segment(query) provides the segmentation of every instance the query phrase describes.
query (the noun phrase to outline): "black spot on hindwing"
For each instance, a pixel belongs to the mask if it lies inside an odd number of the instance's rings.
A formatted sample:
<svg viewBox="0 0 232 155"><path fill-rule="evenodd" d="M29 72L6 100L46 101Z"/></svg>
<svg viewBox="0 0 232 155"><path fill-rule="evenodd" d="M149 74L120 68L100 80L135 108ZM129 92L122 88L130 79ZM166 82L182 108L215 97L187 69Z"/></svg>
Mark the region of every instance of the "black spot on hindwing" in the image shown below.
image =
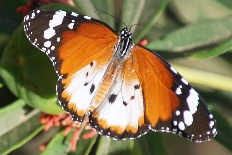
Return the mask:
<svg viewBox="0 0 232 155"><path fill-rule="evenodd" d="M140 88L140 85L138 84L133 86L135 87L134 88L135 90Z"/></svg>
<svg viewBox="0 0 232 155"><path fill-rule="evenodd" d="M117 96L116 94L111 94L111 96L109 98L109 102L112 103L116 100Z"/></svg>
<svg viewBox="0 0 232 155"><path fill-rule="evenodd" d="M123 100L123 103L126 107L128 104L128 103L124 101Z"/></svg>
<svg viewBox="0 0 232 155"><path fill-rule="evenodd" d="M90 94L92 94L95 89L95 85L93 83L90 88Z"/></svg>

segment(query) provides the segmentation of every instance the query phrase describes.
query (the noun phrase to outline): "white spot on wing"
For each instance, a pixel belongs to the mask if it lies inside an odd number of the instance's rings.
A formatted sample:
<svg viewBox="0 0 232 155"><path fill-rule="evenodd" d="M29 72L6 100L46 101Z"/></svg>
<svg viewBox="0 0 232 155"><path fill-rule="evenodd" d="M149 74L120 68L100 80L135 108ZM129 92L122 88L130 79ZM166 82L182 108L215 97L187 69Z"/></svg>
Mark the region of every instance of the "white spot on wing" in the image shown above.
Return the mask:
<svg viewBox="0 0 232 155"><path fill-rule="evenodd" d="M191 125L193 121L193 117L191 112L189 111L184 111L183 115L185 124L188 126L190 126Z"/></svg>
<svg viewBox="0 0 232 155"><path fill-rule="evenodd" d="M29 15L28 15L23 19L28 20L29 19Z"/></svg>
<svg viewBox="0 0 232 155"><path fill-rule="evenodd" d="M211 129L213 127L214 123L214 121L210 121L209 125Z"/></svg>
<svg viewBox="0 0 232 155"><path fill-rule="evenodd" d="M212 131L213 134L216 134L216 130L217 131L215 127Z"/></svg>
<svg viewBox="0 0 232 155"><path fill-rule="evenodd" d="M211 115L210 113L209 118L211 118L212 120L213 116L212 113Z"/></svg>
<svg viewBox="0 0 232 155"><path fill-rule="evenodd" d="M175 90L177 91L175 91L177 95L178 95L182 94L182 90L180 89L182 89L182 85L178 85L180 86Z"/></svg>
<svg viewBox="0 0 232 155"><path fill-rule="evenodd" d="M51 41L46 41L44 44L44 46L48 48L49 47L51 46Z"/></svg>
<svg viewBox="0 0 232 155"><path fill-rule="evenodd" d="M180 115L180 111L178 110L176 110L176 116L179 116Z"/></svg>
<svg viewBox="0 0 232 155"><path fill-rule="evenodd" d="M61 25L63 21L64 17L65 15L66 17L66 12L64 11L58 11L53 15L53 19L51 21L50 19L49 26L50 27L55 27Z"/></svg>
<svg viewBox="0 0 232 155"><path fill-rule="evenodd" d="M35 17L35 13L33 12L31 15L31 19L33 19Z"/></svg>
<svg viewBox="0 0 232 155"><path fill-rule="evenodd" d="M177 126L177 121L173 121L173 125L176 126Z"/></svg>
<svg viewBox="0 0 232 155"><path fill-rule="evenodd" d="M90 20L92 18L88 16L84 16L85 19Z"/></svg>
<svg viewBox="0 0 232 155"><path fill-rule="evenodd" d="M56 34L54 29L52 28L48 28L48 29L44 31L44 38L46 39L50 39L51 38Z"/></svg>
<svg viewBox="0 0 232 155"><path fill-rule="evenodd" d="M185 126L183 122L181 122L183 121L179 122L178 126L180 130L183 130L181 131L185 130Z"/></svg>
<svg viewBox="0 0 232 155"><path fill-rule="evenodd" d="M181 81L185 84L188 85L188 81L186 79L182 78L181 77Z"/></svg>
<svg viewBox="0 0 232 155"><path fill-rule="evenodd" d="M53 37L56 33L54 29L54 27L61 25L63 21L64 17L65 15L66 17L66 12L64 11L56 11L54 15L53 16L53 20L52 18L49 22L49 27L48 29L44 31L44 37L45 39L49 39Z"/></svg>
<svg viewBox="0 0 232 155"><path fill-rule="evenodd" d="M199 97L195 90L191 88L189 92L189 95L186 100L189 108L189 111L185 111L184 114L184 121L187 126L190 126L192 124L193 120L193 114L197 111L197 107L199 103Z"/></svg>
<svg viewBox="0 0 232 155"><path fill-rule="evenodd" d="M79 15L77 13L73 12L72 11L71 15L77 17Z"/></svg>
<svg viewBox="0 0 232 155"><path fill-rule="evenodd" d="M190 111L193 115L197 110L197 107L199 103L199 101L198 103L199 97L196 98L195 95L191 92L192 88L190 91L190 93L187 99L187 103Z"/></svg>
<svg viewBox="0 0 232 155"><path fill-rule="evenodd" d="M178 73L176 69L171 66L170 68L173 72L173 73L177 74Z"/></svg>
<svg viewBox="0 0 232 155"><path fill-rule="evenodd" d="M190 88L190 93L198 100L199 100L199 96L197 92L192 88L191 90Z"/></svg>
<svg viewBox="0 0 232 155"><path fill-rule="evenodd" d="M71 29L73 29L74 23L71 23L67 26Z"/></svg>

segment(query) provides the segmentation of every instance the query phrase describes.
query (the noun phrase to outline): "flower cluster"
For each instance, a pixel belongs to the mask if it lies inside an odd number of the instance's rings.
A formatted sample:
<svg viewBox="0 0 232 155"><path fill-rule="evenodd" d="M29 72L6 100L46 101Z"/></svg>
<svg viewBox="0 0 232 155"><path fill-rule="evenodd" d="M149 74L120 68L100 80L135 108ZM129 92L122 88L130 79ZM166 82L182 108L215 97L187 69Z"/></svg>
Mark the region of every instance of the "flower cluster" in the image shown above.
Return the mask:
<svg viewBox="0 0 232 155"><path fill-rule="evenodd" d="M37 8L43 5L44 5L52 3L62 3L67 5L72 6L74 7L75 5L73 1L74 0L32 0L28 1L25 5L20 6L16 8L16 12L22 14L22 16L24 16L29 12L32 10Z"/></svg>
<svg viewBox="0 0 232 155"><path fill-rule="evenodd" d="M83 139L87 139L91 138L97 134L97 132L90 127L87 123L88 123L88 119L84 120L82 124L79 124L75 122L73 122L71 116L67 114L53 115L42 113L41 117L40 118L40 122L45 125L44 127L44 131L48 131L51 127L56 126L56 127L61 126L65 127L63 134L65 136L67 136L70 132L71 130L75 129L75 130L70 141L71 147L70 151L75 151L77 143L79 139L80 135L83 130L90 130L90 131L82 136ZM44 145L42 145L41 150L45 149L46 144Z"/></svg>

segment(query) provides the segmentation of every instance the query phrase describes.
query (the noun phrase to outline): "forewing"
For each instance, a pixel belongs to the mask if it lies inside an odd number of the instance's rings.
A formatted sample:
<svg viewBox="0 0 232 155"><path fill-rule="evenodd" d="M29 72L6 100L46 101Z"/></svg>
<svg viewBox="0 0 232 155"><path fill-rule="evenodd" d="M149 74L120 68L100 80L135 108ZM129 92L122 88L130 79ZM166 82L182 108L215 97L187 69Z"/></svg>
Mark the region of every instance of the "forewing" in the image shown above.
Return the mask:
<svg viewBox="0 0 232 155"><path fill-rule="evenodd" d="M211 113L200 96L191 86L177 71L158 55L152 52L147 49L137 46L136 45L132 51L134 66L142 86L145 105L145 113L148 124L151 130L158 131L163 131L176 133L189 139L197 142L206 141L212 138L216 135L216 122Z"/></svg>
<svg viewBox="0 0 232 155"><path fill-rule="evenodd" d="M92 99L113 55L114 47L117 41L117 36L112 29L105 24L95 19L72 12L45 10L35 10L24 17L24 28L27 36L31 43L48 55L54 66L59 78L57 85L57 93L58 99L64 110L68 111L71 114L75 121L82 122L88 110Z"/></svg>

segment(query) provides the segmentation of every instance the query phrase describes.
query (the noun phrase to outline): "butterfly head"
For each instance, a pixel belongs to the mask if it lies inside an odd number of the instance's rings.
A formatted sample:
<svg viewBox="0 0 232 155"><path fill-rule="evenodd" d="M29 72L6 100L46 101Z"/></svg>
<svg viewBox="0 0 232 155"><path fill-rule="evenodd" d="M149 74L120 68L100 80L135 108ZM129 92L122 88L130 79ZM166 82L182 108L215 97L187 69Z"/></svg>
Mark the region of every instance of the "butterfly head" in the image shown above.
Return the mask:
<svg viewBox="0 0 232 155"><path fill-rule="evenodd" d="M129 29L125 27L126 28L123 28L120 32L120 39L125 40L123 39L132 38L132 34Z"/></svg>
<svg viewBox="0 0 232 155"><path fill-rule="evenodd" d="M124 58L124 59L128 56L130 55L130 50L133 48L134 44L132 40L132 34L128 28L123 28L120 32L118 42L115 46L115 50L117 54L120 58Z"/></svg>

